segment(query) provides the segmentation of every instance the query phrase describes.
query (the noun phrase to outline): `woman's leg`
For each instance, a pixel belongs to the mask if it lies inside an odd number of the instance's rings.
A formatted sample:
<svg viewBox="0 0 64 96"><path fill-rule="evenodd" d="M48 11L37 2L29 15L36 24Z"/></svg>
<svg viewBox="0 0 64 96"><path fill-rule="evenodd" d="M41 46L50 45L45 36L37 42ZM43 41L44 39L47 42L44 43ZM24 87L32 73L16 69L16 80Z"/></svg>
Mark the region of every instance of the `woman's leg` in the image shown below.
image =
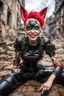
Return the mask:
<svg viewBox="0 0 64 96"><path fill-rule="evenodd" d="M22 77L21 73L14 73L12 74L7 76L0 81L0 95L2 96L6 96L20 85L24 83L25 82L23 78Z"/></svg>
<svg viewBox="0 0 64 96"><path fill-rule="evenodd" d="M35 79L36 80L42 82L43 82L51 75L52 71L53 70L46 70L44 66L39 64L37 66L37 71L35 73L35 77L34 75ZM44 79L45 79L45 80L44 81Z"/></svg>

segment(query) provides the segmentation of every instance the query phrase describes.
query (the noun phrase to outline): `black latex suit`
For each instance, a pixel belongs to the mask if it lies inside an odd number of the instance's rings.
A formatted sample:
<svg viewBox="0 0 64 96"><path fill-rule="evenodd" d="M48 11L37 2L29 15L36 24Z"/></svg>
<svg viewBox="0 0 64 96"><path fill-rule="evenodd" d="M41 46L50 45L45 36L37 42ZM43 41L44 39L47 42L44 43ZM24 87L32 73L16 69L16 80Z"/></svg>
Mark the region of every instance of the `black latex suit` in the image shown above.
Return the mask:
<svg viewBox="0 0 64 96"><path fill-rule="evenodd" d="M20 65L22 76L23 77L28 80L31 79L37 79L38 80L39 78L39 81L42 76L43 78L43 70L45 70L44 66L43 66L39 64L37 64L38 61L42 58L43 58L44 55L43 54L44 52L51 57L55 55L55 46L51 43L49 39L43 37L39 37L38 40L37 45L32 46L32 45L29 44L28 37L23 37L23 39L21 35L19 35L15 42L15 50L16 52L20 52L20 55L23 60L23 64L22 62ZM59 66L53 70L53 74L54 74L58 75L60 73L61 69Z"/></svg>

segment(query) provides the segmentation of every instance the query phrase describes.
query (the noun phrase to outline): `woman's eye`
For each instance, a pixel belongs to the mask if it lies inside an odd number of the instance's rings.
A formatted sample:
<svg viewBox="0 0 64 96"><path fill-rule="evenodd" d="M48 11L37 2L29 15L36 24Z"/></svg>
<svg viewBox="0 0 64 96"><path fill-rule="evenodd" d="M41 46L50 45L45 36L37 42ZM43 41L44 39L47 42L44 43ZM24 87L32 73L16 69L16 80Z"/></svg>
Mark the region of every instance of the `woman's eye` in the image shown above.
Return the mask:
<svg viewBox="0 0 64 96"><path fill-rule="evenodd" d="M39 26L35 26L34 28L35 30L39 30Z"/></svg>
<svg viewBox="0 0 64 96"><path fill-rule="evenodd" d="M26 30L30 30L31 28L32 27L28 26L27 25Z"/></svg>

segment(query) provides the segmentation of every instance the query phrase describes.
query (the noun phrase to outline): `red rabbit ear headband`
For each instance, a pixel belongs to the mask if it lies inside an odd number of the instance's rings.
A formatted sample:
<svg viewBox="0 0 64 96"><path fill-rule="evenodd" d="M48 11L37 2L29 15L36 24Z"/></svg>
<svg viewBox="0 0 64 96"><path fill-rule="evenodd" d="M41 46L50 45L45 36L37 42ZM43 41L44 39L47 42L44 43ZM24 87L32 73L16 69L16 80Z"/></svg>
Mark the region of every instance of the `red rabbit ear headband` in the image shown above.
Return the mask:
<svg viewBox="0 0 64 96"><path fill-rule="evenodd" d="M21 5L20 8L20 13L21 17L24 22L24 26L25 25L27 20L33 18L39 21L42 28L42 25L44 25L44 20L46 15L47 9L47 7L43 9L39 12L35 12L37 11L33 12L33 11L28 14L27 10Z"/></svg>

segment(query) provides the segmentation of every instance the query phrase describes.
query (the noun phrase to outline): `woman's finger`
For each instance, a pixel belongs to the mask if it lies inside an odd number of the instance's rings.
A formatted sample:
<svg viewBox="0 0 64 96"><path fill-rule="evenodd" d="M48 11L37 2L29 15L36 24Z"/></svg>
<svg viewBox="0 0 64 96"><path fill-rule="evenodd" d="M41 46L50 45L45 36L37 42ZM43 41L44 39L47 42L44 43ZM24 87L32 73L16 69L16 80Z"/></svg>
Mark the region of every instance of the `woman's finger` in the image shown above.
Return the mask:
<svg viewBox="0 0 64 96"><path fill-rule="evenodd" d="M42 94L45 92L46 88L45 86L42 90Z"/></svg>
<svg viewBox="0 0 64 96"><path fill-rule="evenodd" d="M42 85L38 91L41 91L43 89L43 85Z"/></svg>

